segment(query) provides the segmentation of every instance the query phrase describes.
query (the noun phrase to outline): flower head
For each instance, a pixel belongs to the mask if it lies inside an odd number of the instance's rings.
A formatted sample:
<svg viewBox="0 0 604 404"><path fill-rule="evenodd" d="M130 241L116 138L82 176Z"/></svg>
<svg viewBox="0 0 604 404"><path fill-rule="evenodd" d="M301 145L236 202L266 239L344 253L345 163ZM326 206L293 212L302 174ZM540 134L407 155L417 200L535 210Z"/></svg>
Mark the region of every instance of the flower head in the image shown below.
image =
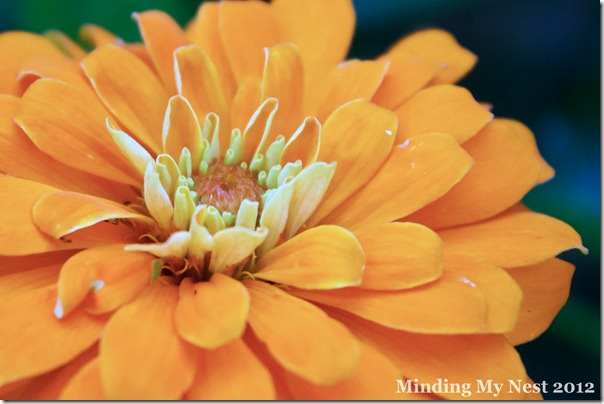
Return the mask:
<svg viewBox="0 0 604 404"><path fill-rule="evenodd" d="M532 187L553 177L553 169L540 157L531 132L519 122L497 118L467 90L454 84L474 66L477 58L446 32L426 29L403 39L377 60L344 60L354 30L354 11L349 0L322 2L275 0L270 4L259 1L204 3L185 31L159 10L134 14L144 43L128 44L97 26L83 27L83 35L96 47L89 54L59 32L45 37L19 32L0 34L0 123L1 159L0 289L4 294L0 315L7 325L0 332L0 392L5 398L86 399L359 399L459 397L460 391L419 392L413 387L442 379L464 384L478 379L530 381L513 346L535 338L545 330L566 299L574 267L554 257L565 249L582 248L580 238L567 224L527 210L519 201ZM524 391L510 392L506 398L525 398Z"/></svg>

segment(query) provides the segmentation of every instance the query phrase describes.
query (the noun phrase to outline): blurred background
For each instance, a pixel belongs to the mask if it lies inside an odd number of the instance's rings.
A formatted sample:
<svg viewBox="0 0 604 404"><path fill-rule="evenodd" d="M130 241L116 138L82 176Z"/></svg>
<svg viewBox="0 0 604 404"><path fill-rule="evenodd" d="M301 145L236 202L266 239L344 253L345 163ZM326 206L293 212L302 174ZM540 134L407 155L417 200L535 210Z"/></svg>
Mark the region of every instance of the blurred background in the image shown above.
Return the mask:
<svg viewBox="0 0 604 404"><path fill-rule="evenodd" d="M593 382L596 386L596 394L544 394L545 399L600 399L600 302L601 172L600 101L600 4L593 0L354 0L357 11L357 30L349 57L373 58L384 52L391 44L404 35L422 28L435 27L446 29L464 46L479 56L478 66L460 84L468 88L478 100L493 103L495 115L519 119L534 131L542 155L556 169L556 178L534 189L524 200L534 210L554 216L570 224L582 235L584 244L591 252L585 256L574 250L561 256L577 266L569 300L547 332L536 340L518 347L531 378L537 382L544 380L551 386L555 382ZM16 29L41 33L49 29L60 29L75 39L80 25L88 22L100 25L129 41L140 40L135 25L130 16L132 12L155 8L166 11L183 25L194 15L198 2L190 0L116 0L94 1L66 0L0 0L0 31Z"/></svg>

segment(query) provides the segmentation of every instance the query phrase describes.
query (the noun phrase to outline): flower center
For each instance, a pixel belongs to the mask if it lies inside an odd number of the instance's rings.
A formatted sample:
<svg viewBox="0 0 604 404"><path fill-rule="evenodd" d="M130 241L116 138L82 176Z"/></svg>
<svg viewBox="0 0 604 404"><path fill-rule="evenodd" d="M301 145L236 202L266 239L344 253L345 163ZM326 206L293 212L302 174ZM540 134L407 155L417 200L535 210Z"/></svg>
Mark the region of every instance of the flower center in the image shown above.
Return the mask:
<svg viewBox="0 0 604 404"><path fill-rule="evenodd" d="M221 160L216 160L209 164L206 174L199 173L193 177L195 184L194 189L197 194L196 205L210 205L216 207L219 211L224 212L237 213L243 200L260 203L262 194L267 190L259 184L251 172L240 166L227 165Z"/></svg>

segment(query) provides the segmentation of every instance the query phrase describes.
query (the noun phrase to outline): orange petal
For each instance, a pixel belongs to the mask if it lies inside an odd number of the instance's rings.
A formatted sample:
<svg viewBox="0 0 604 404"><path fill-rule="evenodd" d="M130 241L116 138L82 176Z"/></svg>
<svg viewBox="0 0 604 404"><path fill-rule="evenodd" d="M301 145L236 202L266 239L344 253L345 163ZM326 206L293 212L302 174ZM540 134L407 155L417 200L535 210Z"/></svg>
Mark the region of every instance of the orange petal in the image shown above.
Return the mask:
<svg viewBox="0 0 604 404"><path fill-rule="evenodd" d="M58 282L58 297L55 309L55 315L60 318L64 317L79 305L87 295L93 294L94 298L92 304L96 313L113 310L133 299L148 282L151 271L151 263L155 257L144 253L124 251L124 245L113 245L87 249L73 256L62 266ZM106 310L99 310L100 306Z"/></svg>
<svg viewBox="0 0 604 404"><path fill-rule="evenodd" d="M5 298L12 294L19 294L51 285L55 283L58 277L61 266L59 263L54 265L46 265L39 268L23 271L17 271L14 273L0 276L0 294Z"/></svg>
<svg viewBox="0 0 604 404"><path fill-rule="evenodd" d="M397 400L401 399L416 400L422 398L410 393L397 394L394 387L396 379L401 379L401 372L387 357L374 348L366 344L362 344L359 367L356 373L350 378L331 386L323 386L310 383L294 375L287 373L286 380L288 387L296 400L349 400L353 401L360 400Z"/></svg>
<svg viewBox="0 0 604 404"><path fill-rule="evenodd" d="M21 95L25 89L17 79L23 62L33 57L42 56L58 57L65 58L65 56L47 39L41 36L29 33L15 31L13 32L6 32L0 35L0 94Z"/></svg>
<svg viewBox="0 0 604 404"><path fill-rule="evenodd" d="M421 57L437 63L443 68L433 81L433 84L449 83L453 83L459 80L467 74L474 66L478 57L466 49L460 46L452 35L445 31L437 29L427 29L415 33L404 38L392 47L389 53L395 53L404 50L415 53Z"/></svg>
<svg viewBox="0 0 604 404"><path fill-rule="evenodd" d="M57 192L43 196L38 200L33 209L33 219L36 225L44 232L58 239L78 230L91 226L104 221L122 219L129 219L152 225L156 222L152 219L113 201L73 192Z"/></svg>
<svg viewBox="0 0 604 404"><path fill-rule="evenodd" d="M191 389L185 394L185 399L190 400L270 400L275 399L275 393L270 372L243 341L242 339L237 339L214 350L203 350L198 363L196 376Z"/></svg>
<svg viewBox="0 0 604 404"><path fill-rule="evenodd" d="M168 101L168 94L154 73L139 59L131 53L115 45L105 45L91 53L82 63L83 68L100 98L111 112L140 140L153 149L158 154L161 149L161 131L163 123L164 112Z"/></svg>
<svg viewBox="0 0 604 404"><path fill-rule="evenodd" d="M69 382L61 392L60 396L60 400L91 400L102 401L106 399L103 393L100 376L99 363L98 358L94 358L85 365L80 370Z"/></svg>
<svg viewBox="0 0 604 404"><path fill-rule="evenodd" d="M438 232L445 244L445 251L458 253L482 259L505 268L530 265L543 261L569 249L578 248L587 251L582 245L580 236L567 224L551 217L533 212L517 212L512 209L481 223L459 227Z"/></svg>
<svg viewBox="0 0 604 404"><path fill-rule="evenodd" d="M90 89L90 86L83 73L78 62L74 60L61 57L37 56L24 61L19 72L18 79L28 85L39 78L55 78L66 82L80 88Z"/></svg>
<svg viewBox="0 0 604 404"><path fill-rule="evenodd" d="M67 165L95 175L136 186L141 185L131 166L123 157L107 131L104 124L107 113L91 92L87 92L55 79L40 79L31 85L23 97L15 122L24 130L37 147L55 159Z"/></svg>
<svg viewBox="0 0 604 404"><path fill-rule="evenodd" d="M202 149L201 143L202 137L200 124L191 105L186 98L179 96L175 96L170 99L165 115L162 139L164 153L171 154L176 160L180 156L184 147L187 147L192 156L192 167L198 168L201 159Z"/></svg>
<svg viewBox="0 0 604 404"><path fill-rule="evenodd" d="M277 0L270 3L276 15L284 36L285 41L295 43L299 48L305 68L307 88L306 94L314 94L323 84L324 74L346 57L353 36L355 24L355 13L353 3L349 0L312 1L298 0Z"/></svg>
<svg viewBox="0 0 604 404"><path fill-rule="evenodd" d="M47 38L66 55L78 61L85 57L87 53L80 45L75 42L68 36L64 33L60 31L56 30L49 30L44 33L44 36Z"/></svg>
<svg viewBox="0 0 604 404"><path fill-rule="evenodd" d="M494 115L479 105L469 91L461 87L450 85L440 85L422 90L417 93L395 111L399 121L399 129L397 135L397 143L401 143L410 137L424 133L439 132L450 134L461 144L473 136L492 119Z"/></svg>
<svg viewBox="0 0 604 404"><path fill-rule="evenodd" d="M514 329L518 316L523 296L522 291L513 279L502 269L486 262L462 255L449 253L444 255L444 265L447 270L454 273L473 284L482 294L485 299L487 310L487 331L491 333L502 333Z"/></svg>
<svg viewBox="0 0 604 404"><path fill-rule="evenodd" d="M541 168L542 159L537 149L533 135L528 128L517 122L501 119L494 119L474 137L464 144L464 148L476 162L465 177L446 194L423 209L409 216L406 220L425 224L434 229L469 223L488 218L501 212L520 201L529 190L536 184Z"/></svg>
<svg viewBox="0 0 604 404"><path fill-rule="evenodd" d="M272 10L269 5L261 1L253 0L244 2L219 2L219 30L224 48L237 83L241 84L249 76L261 77L264 64L264 54L263 49L282 42L280 30Z"/></svg>
<svg viewBox="0 0 604 404"><path fill-rule="evenodd" d="M61 265L76 252L72 251L56 251L53 252L20 256L3 256L0 262L0 276L5 276L42 268L57 265Z"/></svg>
<svg viewBox="0 0 604 404"><path fill-rule="evenodd" d="M84 24L80 29L79 34L80 38L85 42L89 43L93 48L97 48L107 44L112 44L122 40L117 36L103 28L97 25L91 24Z"/></svg>
<svg viewBox="0 0 604 404"><path fill-rule="evenodd" d="M14 117L19 109L20 99L10 96L0 96L0 171L13 176L31 180L49 185L61 189L82 192L114 200L127 201L134 197L131 187L126 185L96 177L60 163L38 149L14 122Z"/></svg>
<svg viewBox="0 0 604 404"><path fill-rule="evenodd" d="M350 377L355 373L359 362L360 348L358 343L344 326L326 315L323 311L312 305L289 295L280 289L265 283L256 281L245 281L244 283L250 292L252 300L249 323L257 337L266 344L271 354L279 364L289 371L315 384L333 384Z"/></svg>
<svg viewBox="0 0 604 404"><path fill-rule="evenodd" d="M273 120L278 107L278 100L271 98L264 101L258 108L251 117L243 133L243 144L244 154L242 159L249 164L257 153L263 148L266 139L270 130L271 123Z"/></svg>
<svg viewBox="0 0 604 404"><path fill-rule="evenodd" d="M4 299L0 305L0 316L3 320L4 325L0 331L0 355L3 359L0 363L0 385L31 376L37 375L56 368L70 361L97 341L102 331L105 321L96 317L92 317L80 311L75 311L69 316L60 320L55 317L52 310L56 296L54 286L35 290L22 294L15 295L10 299Z"/></svg>
<svg viewBox="0 0 604 404"><path fill-rule="evenodd" d="M512 400L524 398L524 392L508 391L509 380L528 380L521 359L516 351L505 339L502 335L492 334L488 335L434 335L418 334L384 328L341 312L337 317L347 324L360 339L380 350L397 366L406 379L431 384L441 382L443 388L436 392L440 396L451 399L491 400L495 398ZM501 383L504 387L498 396L494 397L494 386L493 393L480 393L477 388L477 380ZM464 396L454 389L445 390L444 381L450 384L460 384L469 383L470 396ZM393 380L393 389L397 388Z"/></svg>
<svg viewBox="0 0 604 404"><path fill-rule="evenodd" d="M524 294L516 327L505 335L510 343L517 345L533 340L542 334L549 326L555 317L566 302L569 295L571 282L575 267L571 264L556 258L553 258L540 263L524 267L511 268L507 270L513 279L518 283Z"/></svg>
<svg viewBox="0 0 604 404"><path fill-rule="evenodd" d="M384 61L367 61L351 60L342 63L335 67L327 74L324 85L317 93L317 95L309 106L312 115L316 116L323 123L335 109L346 103L359 98L370 100L378 89L388 70L389 63Z"/></svg>
<svg viewBox="0 0 604 404"><path fill-rule="evenodd" d="M299 52L296 46L290 43L284 43L265 49L266 59L263 72L261 97L263 101L271 97L279 100L279 110L275 117L271 129L272 136L267 141L267 145L271 144L279 134L289 137L297 127L302 119L302 110L304 94L303 67Z"/></svg>
<svg viewBox="0 0 604 404"><path fill-rule="evenodd" d="M177 48L188 44L188 41L184 33L177 23L167 14L161 11L155 10L151 10L140 13L134 13L133 17L137 21L140 32L149 53L164 85L170 95L176 94L176 88L174 70L174 52Z"/></svg>
<svg viewBox="0 0 604 404"><path fill-rule="evenodd" d="M145 288L135 301L122 307L108 322L100 346L100 374L104 392L108 399L163 400L178 400L192 384L195 371L195 352L192 347L180 339L174 326L174 314L178 298L178 290L176 286L163 284L157 280Z"/></svg>
<svg viewBox="0 0 604 404"><path fill-rule="evenodd" d="M243 83L239 85L237 92L233 100L230 116L230 120L233 128L237 128L241 129L245 128L248 122L261 103L261 79L258 77L248 77Z"/></svg>
<svg viewBox="0 0 604 404"><path fill-rule="evenodd" d="M538 181L539 184L546 182L553 178L555 175L555 170L543 159L541 159L541 170L540 175Z"/></svg>
<svg viewBox="0 0 604 404"><path fill-rule="evenodd" d="M431 283L414 288L398 291L376 291L357 288L349 288L327 292L315 291L292 290L291 293L298 297L345 310L366 319L391 328L422 333L451 334L482 333L486 331L486 306L484 297L476 287L465 278L445 270L441 278Z"/></svg>
<svg viewBox="0 0 604 404"><path fill-rule="evenodd" d="M270 251L259 260L254 269L254 277L256 278L306 289L332 289L350 286L359 285L363 274L365 256L356 238L346 229L336 226L318 226L301 233Z"/></svg>
<svg viewBox="0 0 604 404"><path fill-rule="evenodd" d="M221 148L227 149L230 138L225 136L229 134L230 125L229 120L229 104L221 86L217 69L205 52L197 46L192 45L177 49L175 53L175 66L177 92L188 100L196 114L199 122L203 123L207 114L213 112L219 116L221 129Z"/></svg>
<svg viewBox="0 0 604 404"><path fill-rule="evenodd" d="M179 293L179 298L175 313L175 323L177 331L182 338L193 344L203 348L214 349L222 346L241 337L245 329L249 312L250 296L247 290L240 282L220 273L215 273L209 282L201 282L194 284L190 279L186 279L180 284Z"/></svg>
<svg viewBox="0 0 604 404"><path fill-rule="evenodd" d="M397 126L396 116L391 112L375 105L365 100L356 100L340 107L329 117L322 128L319 155L317 160L329 163L333 161L337 163L335 174L321 204L308 221L309 226L315 225L341 203L371 179L378 170L391 151Z"/></svg>
<svg viewBox="0 0 604 404"><path fill-rule="evenodd" d="M323 223L334 223L350 228L357 228L366 224L389 222L405 216L421 208L440 197L447 192L466 175L472 164L472 160L450 135L435 133L416 136L404 144L394 147L388 158L369 182L324 219Z"/></svg>
<svg viewBox="0 0 604 404"><path fill-rule="evenodd" d="M206 53L216 68L224 94L228 100L231 100L235 93L236 86L232 71L221 40L219 29L219 14L220 4L216 2L203 2L200 6L196 16L192 22L188 26L186 34L192 43L197 45Z"/></svg>
<svg viewBox="0 0 604 404"><path fill-rule="evenodd" d="M306 117L302 124L288 141L282 152L280 162L283 166L288 162L294 162L298 160L302 161L303 168L315 162L317 158L320 146L321 130L321 126L317 119L313 117Z"/></svg>
<svg viewBox="0 0 604 404"><path fill-rule="evenodd" d="M390 52L380 58L380 60L388 61L390 65L386 74L381 84L372 99L373 102L388 109L394 110L409 98L428 84L428 82L434 78L440 70L438 64L430 60L425 59L412 52L401 50L394 52Z"/></svg>
<svg viewBox="0 0 604 404"><path fill-rule="evenodd" d="M393 290L410 288L430 282L440 277L442 273L442 242L436 234L424 226L413 223L385 223L356 229L354 233L366 254L365 269L362 283L359 287L369 289Z"/></svg>

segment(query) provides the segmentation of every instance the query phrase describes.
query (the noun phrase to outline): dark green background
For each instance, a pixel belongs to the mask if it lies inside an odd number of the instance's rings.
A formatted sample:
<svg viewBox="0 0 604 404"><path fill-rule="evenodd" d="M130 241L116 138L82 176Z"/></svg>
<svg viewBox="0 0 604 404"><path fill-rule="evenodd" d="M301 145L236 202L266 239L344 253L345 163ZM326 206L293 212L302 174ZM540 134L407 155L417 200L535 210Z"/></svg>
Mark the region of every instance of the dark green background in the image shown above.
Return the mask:
<svg viewBox="0 0 604 404"><path fill-rule="evenodd" d="M480 60L474 71L460 83L469 88L478 100L492 102L496 115L515 118L527 124L535 133L541 152L558 173L554 180L533 190L524 200L532 209L558 217L572 225L581 235L590 252L586 257L574 251L562 255L577 266L569 302L546 333L535 341L519 347L530 376L537 382L594 382L598 393L591 395L544 394L547 399L600 399L600 110L600 4L592 0L357 0L357 30L350 57L373 58L402 36L420 28L441 27L453 33L460 43L478 55ZM70 0L0 0L0 30L18 29L39 32L54 28L62 30L74 38L83 23L90 22L103 26L127 40L139 40L136 27L130 16L132 12L155 8L167 11L183 25L197 9L197 2L188 0L116 0L94 1Z"/></svg>

